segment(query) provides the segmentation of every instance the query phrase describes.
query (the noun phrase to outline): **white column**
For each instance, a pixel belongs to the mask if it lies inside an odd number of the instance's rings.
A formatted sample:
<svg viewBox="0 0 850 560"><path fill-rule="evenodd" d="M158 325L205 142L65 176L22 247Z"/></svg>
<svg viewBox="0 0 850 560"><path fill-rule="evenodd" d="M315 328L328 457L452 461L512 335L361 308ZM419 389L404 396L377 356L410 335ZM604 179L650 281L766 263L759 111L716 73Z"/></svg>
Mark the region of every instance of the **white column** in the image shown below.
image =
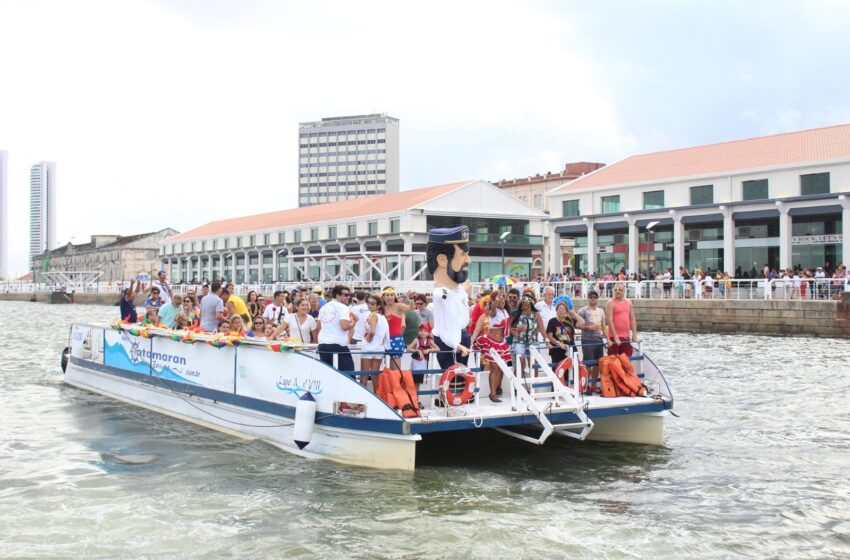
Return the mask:
<svg viewBox="0 0 850 560"><path fill-rule="evenodd" d="M638 229L635 224L635 219L632 217L627 217L628 223L628 247L629 253L627 265L630 273L637 273L639 260L638 255L638 246L639 234Z"/></svg>
<svg viewBox="0 0 850 560"><path fill-rule="evenodd" d="M243 268L244 280L245 284L249 282L249 255L247 250L243 251L244 259Z"/></svg>
<svg viewBox="0 0 850 560"><path fill-rule="evenodd" d="M843 238L842 245L842 253L841 258L836 260L844 263L845 267L850 266L850 196L846 195L840 195L838 198L843 208L842 215L842 234Z"/></svg>
<svg viewBox="0 0 850 560"><path fill-rule="evenodd" d="M723 244L724 252L723 269L727 274L734 275L736 266L735 263L735 229L734 220L732 217L732 208L726 207L721 209L724 215L723 224Z"/></svg>
<svg viewBox="0 0 850 560"><path fill-rule="evenodd" d="M401 280L409 280L414 274L413 265L412 248L413 234L411 233L406 236L404 243L404 251L407 255L399 258L403 258L402 273Z"/></svg>
<svg viewBox="0 0 850 560"><path fill-rule="evenodd" d="M272 281L276 282L280 281L278 269L279 264L278 257L278 253L276 248L272 248Z"/></svg>
<svg viewBox="0 0 850 560"><path fill-rule="evenodd" d="M588 272L595 275L597 271L597 239L593 221L589 220L587 224L588 229L587 234L588 244Z"/></svg>
<svg viewBox="0 0 850 560"><path fill-rule="evenodd" d="M550 225L549 228L547 248L549 252L549 271L554 274L561 274L563 267L561 245L561 234L554 232L555 228Z"/></svg>
<svg viewBox="0 0 850 560"><path fill-rule="evenodd" d="M221 253L220 255L219 253L219 280L223 279L225 276L225 254Z"/></svg>
<svg viewBox="0 0 850 560"><path fill-rule="evenodd" d="M791 243L792 231L792 217L790 216L788 207L777 203L780 212L779 221L779 261L779 265L782 270L792 267L792 247Z"/></svg>
<svg viewBox="0 0 850 560"><path fill-rule="evenodd" d="M258 249L258 283L264 283L264 257L262 249Z"/></svg>
<svg viewBox="0 0 850 560"><path fill-rule="evenodd" d="M292 255L291 247L287 255L287 259L288 279L290 282L294 280L293 256L293 255Z"/></svg>
<svg viewBox="0 0 850 560"><path fill-rule="evenodd" d="M674 222L673 227L674 248L673 253L673 273L674 275L678 274L679 267L685 266L684 239L684 226L681 219L681 216L674 214L673 217Z"/></svg>

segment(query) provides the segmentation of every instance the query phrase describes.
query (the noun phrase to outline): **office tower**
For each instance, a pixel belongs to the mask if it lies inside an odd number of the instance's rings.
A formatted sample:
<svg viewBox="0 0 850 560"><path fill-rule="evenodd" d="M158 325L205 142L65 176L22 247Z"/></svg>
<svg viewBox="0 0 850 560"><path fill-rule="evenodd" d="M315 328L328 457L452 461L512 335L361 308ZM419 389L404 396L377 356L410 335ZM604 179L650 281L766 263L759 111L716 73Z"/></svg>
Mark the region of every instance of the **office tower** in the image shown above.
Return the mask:
<svg viewBox="0 0 850 560"><path fill-rule="evenodd" d="M39 162L31 167L30 176L30 261L35 256L40 254L46 250L55 248L56 224L56 162Z"/></svg>
<svg viewBox="0 0 850 560"><path fill-rule="evenodd" d="M299 123L299 206L307 206L399 191L399 120L383 114L325 118L320 121Z"/></svg>
<svg viewBox="0 0 850 560"><path fill-rule="evenodd" d="M0 281L5 280L8 274L7 265L8 235L8 224L7 226L8 214L6 185L7 175L7 164L8 166L7 152L0 150Z"/></svg>

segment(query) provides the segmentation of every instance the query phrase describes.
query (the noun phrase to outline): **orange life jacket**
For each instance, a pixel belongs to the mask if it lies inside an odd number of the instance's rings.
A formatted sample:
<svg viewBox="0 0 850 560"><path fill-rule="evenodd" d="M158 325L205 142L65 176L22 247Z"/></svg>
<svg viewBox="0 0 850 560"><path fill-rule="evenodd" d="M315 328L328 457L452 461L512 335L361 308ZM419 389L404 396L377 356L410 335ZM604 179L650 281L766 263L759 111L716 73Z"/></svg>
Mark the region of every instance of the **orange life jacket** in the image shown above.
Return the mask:
<svg viewBox="0 0 850 560"><path fill-rule="evenodd" d="M631 396L646 396L647 392L646 386L642 383L637 375L629 357L623 354L617 356L622 367L622 374L615 380L624 395Z"/></svg>
<svg viewBox="0 0 850 560"><path fill-rule="evenodd" d="M420 413L416 388L410 371L401 371L389 369L385 369L378 375L378 386L376 392L378 396L392 407L400 412L404 418L419 417Z"/></svg>
<svg viewBox="0 0 850 560"><path fill-rule="evenodd" d="M598 360L601 389L602 396L606 398L610 398L619 396L618 388L614 380L614 375L611 370L615 367L622 369L622 366L616 356L609 355L601 358Z"/></svg>

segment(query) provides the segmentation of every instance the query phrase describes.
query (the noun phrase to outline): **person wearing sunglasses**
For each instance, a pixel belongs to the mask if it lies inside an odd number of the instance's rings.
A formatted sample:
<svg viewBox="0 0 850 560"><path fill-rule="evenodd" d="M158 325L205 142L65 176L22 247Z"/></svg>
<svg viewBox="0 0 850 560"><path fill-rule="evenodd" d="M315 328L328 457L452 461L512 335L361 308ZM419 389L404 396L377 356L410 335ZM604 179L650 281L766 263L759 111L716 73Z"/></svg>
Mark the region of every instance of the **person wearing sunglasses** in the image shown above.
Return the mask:
<svg viewBox="0 0 850 560"><path fill-rule="evenodd" d="M248 329L248 336L252 336L259 340L265 340L265 320L260 314L254 317L252 323L251 328Z"/></svg>
<svg viewBox="0 0 850 560"><path fill-rule="evenodd" d="M337 358L337 369L341 371L354 371L354 364L349 347L349 332L356 326L356 320L351 314L349 306L351 291L346 285L336 285L332 292L333 299L321 307L318 314L318 320L320 327L318 338L318 353L321 361L333 366L335 355Z"/></svg>
<svg viewBox="0 0 850 560"><path fill-rule="evenodd" d="M199 310L190 295L182 297L182 305L180 310L177 315L178 319L182 318L185 324L190 327L194 326L198 323L199 317Z"/></svg>

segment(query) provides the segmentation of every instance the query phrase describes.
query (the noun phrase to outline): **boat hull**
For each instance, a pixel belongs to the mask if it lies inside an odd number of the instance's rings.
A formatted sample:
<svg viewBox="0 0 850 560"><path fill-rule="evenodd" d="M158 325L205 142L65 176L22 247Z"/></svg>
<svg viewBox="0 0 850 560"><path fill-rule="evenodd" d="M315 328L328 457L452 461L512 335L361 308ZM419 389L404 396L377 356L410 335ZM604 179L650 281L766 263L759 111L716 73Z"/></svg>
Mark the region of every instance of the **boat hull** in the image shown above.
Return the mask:
<svg viewBox="0 0 850 560"><path fill-rule="evenodd" d="M663 437L664 418L668 413L666 411L610 416L593 417L594 427L586 439L594 441L631 443L653 445L663 445Z"/></svg>
<svg viewBox="0 0 850 560"><path fill-rule="evenodd" d="M242 438L262 440L288 452L311 459L323 458L350 465L384 469L414 470L416 443L422 438L418 435L376 433L315 424L310 444L303 450L294 443L294 418L248 409L195 395L185 394L89 368L78 360L72 359L68 365L64 381L69 385L159 413Z"/></svg>

